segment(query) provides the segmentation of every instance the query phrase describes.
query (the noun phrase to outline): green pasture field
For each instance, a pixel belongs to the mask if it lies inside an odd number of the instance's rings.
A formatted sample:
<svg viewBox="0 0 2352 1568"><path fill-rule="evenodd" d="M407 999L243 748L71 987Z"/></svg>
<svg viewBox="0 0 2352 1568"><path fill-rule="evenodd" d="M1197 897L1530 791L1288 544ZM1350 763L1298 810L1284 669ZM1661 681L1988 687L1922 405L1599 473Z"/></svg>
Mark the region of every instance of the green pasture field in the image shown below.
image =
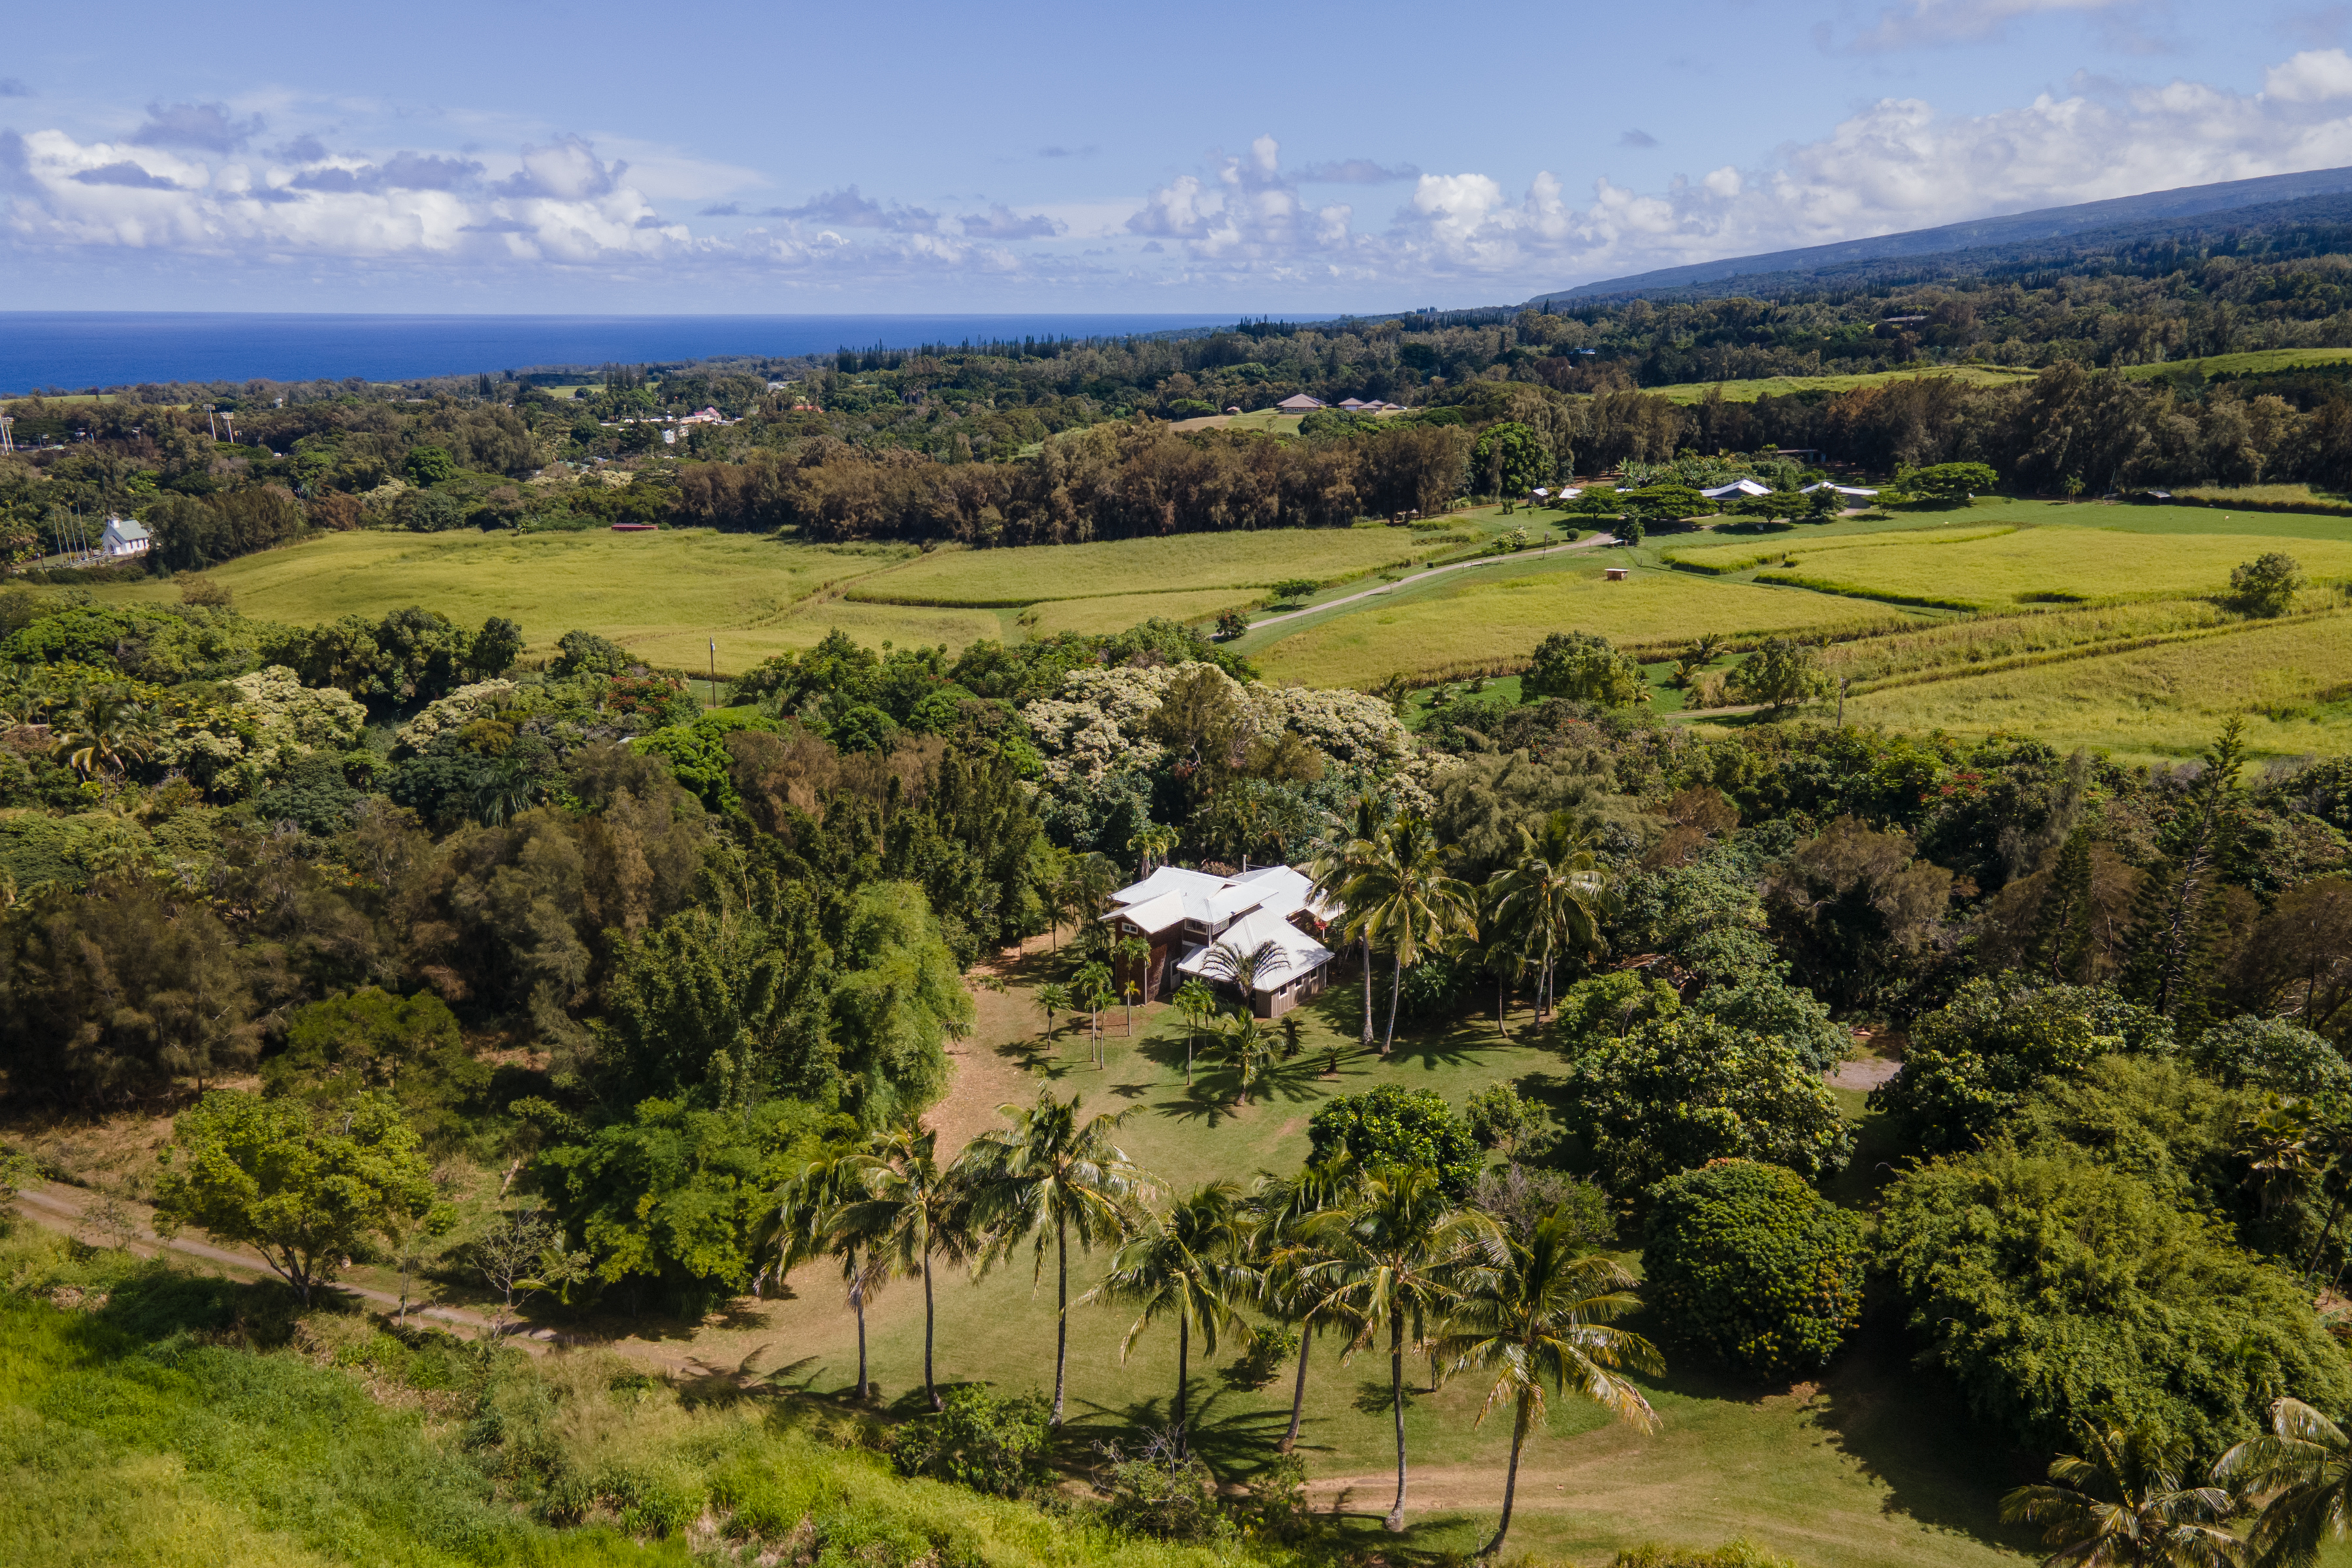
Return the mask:
<svg viewBox="0 0 2352 1568"><path fill-rule="evenodd" d="M2279 349L2254 351L2122 368L2120 373L2128 377L2143 379L2179 373L2192 368L2207 376L2256 374L2352 361L2352 347Z"/></svg>
<svg viewBox="0 0 2352 1568"><path fill-rule="evenodd" d="M1229 588L1172 593L1148 592L1092 597L1049 600L1034 606L1034 630L1042 637L1065 632L1096 635L1119 632L1149 618L1162 617L1186 623L1210 620L1225 610L1248 606L1265 596L1262 589Z"/></svg>
<svg viewBox="0 0 2352 1568"><path fill-rule="evenodd" d="M1815 1384L1759 1388L1712 1371L1669 1348L1669 1375L1645 1385L1665 1428L1644 1438L1565 1400L1528 1447L1511 1550L1585 1563L1648 1540L1709 1548L1739 1535L1817 1568L2011 1563L2023 1540L1993 1522L2005 1476L1951 1395L1911 1369L1898 1333L1874 1333ZM1307 1119L1326 1098L1391 1081L1437 1090L1457 1106L1485 1085L1507 1079L1538 1098L1549 1094L1558 1059L1514 1008L1511 1041L1499 1038L1491 1015L1420 1033L1403 1027L1391 1060L1357 1054L1358 990L1352 974L1298 1013L1301 1047L1252 1107L1238 1107L1230 1076L1204 1065L1186 1089L1181 1021L1165 1006L1139 1008L1131 1040L1120 1009L1106 1013L1106 1067L1095 1068L1083 1026L1063 1018L1050 1041L1032 1000L1035 984L1059 974L1066 957L1037 953L1015 968L1008 992L980 994L980 1027L957 1052L955 1089L937 1116L942 1152L994 1121L994 1102L1033 1100L1041 1082L1084 1097L1085 1110L1124 1112L1120 1144L1168 1189L1296 1169L1307 1150ZM1507 1420L1474 1425L1481 1392L1464 1377L1430 1393L1428 1364L1409 1360L1410 1550L1472 1550L1491 1528L1510 1433ZM1313 1347L1302 1445L1317 1510L1340 1510L1369 1545L1394 1489L1384 1359L1373 1352L1343 1362L1341 1342L1328 1335ZM977 1280L944 1272L939 1280L937 1363L943 1380L985 1378L1008 1390L1052 1387L1053 1272L1034 1287L1028 1254ZM855 1376L856 1329L833 1273L820 1266L794 1274L789 1300L747 1304L693 1335L692 1355L725 1366L764 1343L807 1362L794 1375L820 1393L844 1389ZM1072 1312L1069 1401L1080 1440L1164 1420L1176 1373L1173 1331L1149 1329L1122 1363L1118 1346L1132 1314L1090 1304ZM1282 1433L1296 1363L1263 1389L1228 1381L1239 1336L1229 1332L1211 1352L1195 1342L1192 1384L1196 1444L1219 1469L1243 1473ZM919 1398L923 1315L919 1281L898 1282L868 1308L869 1355L887 1400ZM1074 1298L1101 1276L1100 1255L1073 1261ZM654 1336L637 1348L675 1357L678 1349Z"/></svg>
<svg viewBox="0 0 2352 1568"><path fill-rule="evenodd" d="M904 545L826 546L698 530L623 535L601 530L573 533L418 534L371 530L335 534L231 561L203 574L230 590L241 613L286 624L313 624L352 614L374 616L402 606L423 604L468 626L497 614L521 625L533 655L545 655L566 629L585 628L611 637L652 664L700 669L707 665L709 640L717 637L721 673L735 674L776 653L814 645L835 625L866 642L961 644L1004 634L1001 617L984 611L843 604L833 590L916 555ZM176 601L182 582L161 580L92 586L100 601Z"/></svg>
<svg viewBox="0 0 2352 1568"><path fill-rule="evenodd" d="M1786 557L1801 553L1811 556L1819 552L1928 544L1948 544L1996 537L2014 531L2013 524L1977 524L1972 521L1946 523L1942 528L1909 528L1893 531L1833 534L1795 531L1744 538L1736 543L1663 546L1658 553L1666 563L1714 575L1727 575L1780 563Z"/></svg>
<svg viewBox="0 0 2352 1568"><path fill-rule="evenodd" d="M2060 748L2102 749L2126 760L2175 760L2196 755L2231 715L2246 716L2248 745L2257 755L2277 757L2343 753L2352 749L2352 615L2335 611L2273 623L2241 623L2216 633L2099 657L2058 659L1994 673L1890 686L1848 699L1847 720L1902 731L1976 735L2002 731L2032 735Z"/></svg>
<svg viewBox="0 0 2352 1568"><path fill-rule="evenodd" d="M1958 364L1947 367L1811 376L1784 376L1668 384L1641 389L1644 394L1686 404L1701 402L1719 390L1724 402L1747 402L1767 395L1778 396L1801 392L1838 393L1904 381L1948 377L1969 384L1994 385L2032 379L2038 371L1977 364Z"/></svg>
<svg viewBox="0 0 2352 1568"><path fill-rule="evenodd" d="M978 550L945 547L851 587L848 597L860 602L1013 607L1055 600L1215 589L1262 588L1286 578L1309 577L1326 581L1422 559L1455 548L1404 529L1370 526L1345 529L1293 529L1178 535L1050 546Z"/></svg>
<svg viewBox="0 0 2352 1568"><path fill-rule="evenodd" d="M2293 554L2313 578L2333 580L2352 574L2352 540L2171 533L2160 546L2122 530L2043 526L1990 534L1958 531L1940 540L1907 533L1784 544L1758 573L1756 580L1887 601L1980 610L2006 610L2037 603L2076 603L2183 596L2223 591L2233 567L2273 548ZM1723 552L1724 563L1738 559L1745 544ZM1706 562L1713 552L1691 552L1684 559Z"/></svg>
<svg viewBox="0 0 2352 1568"><path fill-rule="evenodd" d="M1608 548L1449 574L1318 617L1256 631L1239 645L1275 680L1320 686L1367 686L1400 670L1431 678L1516 668L1545 635L1571 628L1595 632L1635 651L1666 652L1706 630L1738 637L1798 631L1847 635L1911 623L1905 611L1829 595L1718 581L1655 567L1654 552ZM1606 582L1603 570L1617 564L1635 568L1624 582Z"/></svg>
<svg viewBox="0 0 2352 1568"><path fill-rule="evenodd" d="M1234 416L1221 414L1194 416L1172 422L1172 428L1180 432L1223 428L1242 431L1257 431L1279 435L1297 435L1304 416L1279 413L1272 409L1263 409Z"/></svg>

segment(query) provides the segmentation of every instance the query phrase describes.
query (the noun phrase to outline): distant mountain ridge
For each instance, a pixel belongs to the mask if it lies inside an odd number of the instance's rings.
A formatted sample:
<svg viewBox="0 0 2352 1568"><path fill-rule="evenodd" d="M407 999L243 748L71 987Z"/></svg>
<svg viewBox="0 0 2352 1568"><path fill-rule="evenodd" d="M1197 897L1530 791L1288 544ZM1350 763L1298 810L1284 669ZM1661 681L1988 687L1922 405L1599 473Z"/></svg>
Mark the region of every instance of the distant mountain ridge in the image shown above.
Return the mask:
<svg viewBox="0 0 2352 1568"><path fill-rule="evenodd" d="M2267 224L2305 219L2352 219L2352 203L2329 198L2352 197L2352 168L2336 168L2188 187L1788 250L1696 263L1603 280L1532 297L1528 306L1662 293L1786 292L1789 289L1840 281L1838 275L1874 270L1891 261L1969 258L1982 264L2011 259L2003 253L2071 250L2081 245L2156 240L2170 230L2208 226L2197 221L2222 214ZM1735 281L1762 286L1730 291L1719 286ZM2074 241L2058 247L2036 242Z"/></svg>

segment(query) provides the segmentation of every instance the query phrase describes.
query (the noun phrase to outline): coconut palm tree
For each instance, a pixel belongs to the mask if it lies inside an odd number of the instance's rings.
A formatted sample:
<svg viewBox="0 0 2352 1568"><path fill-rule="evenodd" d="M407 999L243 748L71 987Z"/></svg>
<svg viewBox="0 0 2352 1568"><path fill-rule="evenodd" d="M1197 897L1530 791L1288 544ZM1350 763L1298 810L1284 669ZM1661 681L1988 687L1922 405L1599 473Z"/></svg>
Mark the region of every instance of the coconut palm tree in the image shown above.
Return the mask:
<svg viewBox="0 0 2352 1568"><path fill-rule="evenodd" d="M144 708L121 692L80 691L54 748L86 780L101 772L122 773L127 761L142 759L147 753L153 729Z"/></svg>
<svg viewBox="0 0 2352 1568"><path fill-rule="evenodd" d="M1007 1103L998 1108L1007 1125L983 1133L958 1158L955 1170L972 1195L974 1219L987 1236L990 1259L1005 1256L1024 1238L1034 1241L1033 1289L1042 1272L1047 1237L1051 1232L1057 1268L1055 1382L1051 1422L1058 1426L1063 1418L1068 1334L1068 1249L1074 1238L1084 1252L1125 1235L1132 1224L1130 1208L1149 1188L1149 1180L1112 1139L1125 1113L1100 1114L1081 1120L1079 1096L1057 1101L1049 1088L1041 1088L1034 1106Z"/></svg>
<svg viewBox="0 0 2352 1568"><path fill-rule="evenodd" d="M1304 1168L1296 1177L1262 1176L1252 1196L1250 1241L1261 1305L1272 1315L1298 1326L1300 1347L1289 1424L1276 1451L1287 1453L1296 1446L1302 1421L1304 1392L1313 1342L1324 1325L1347 1323L1345 1282L1328 1268L1332 1257L1310 1234L1315 1217L1345 1202L1354 1189L1358 1174L1345 1154Z"/></svg>
<svg viewBox="0 0 2352 1568"><path fill-rule="evenodd" d="M1174 1318L1179 1334L1178 1378L1171 1426L1179 1457L1187 1451L1187 1380L1192 1339L1199 1334L1205 1353L1215 1354L1218 1331L1234 1318L1234 1296L1247 1278L1242 1257L1244 1221L1239 1186L1229 1180L1209 1182L1180 1198L1165 1215L1152 1216L1114 1256L1108 1278L1082 1300L1139 1308L1139 1313L1121 1342L1122 1363L1141 1333L1157 1320Z"/></svg>
<svg viewBox="0 0 2352 1568"><path fill-rule="evenodd" d="M1342 941L1360 942L1362 995L1361 1045L1369 1049L1375 1040L1372 1020L1372 941L1350 903L1349 890L1355 879L1371 865L1376 847L1391 817L1381 797L1368 791L1352 801L1346 817L1336 822L1309 849L1307 869L1318 898L1341 907L1338 933Z"/></svg>
<svg viewBox="0 0 2352 1568"><path fill-rule="evenodd" d="M1147 817L1129 841L1128 847L1138 853L1140 858L1139 879L1149 878L1158 863L1164 863L1165 857L1177 844L1180 836L1174 827L1152 823Z"/></svg>
<svg viewBox="0 0 2352 1568"><path fill-rule="evenodd" d="M1495 1377L1476 1421L1507 1398L1514 1405L1513 1438L1498 1528L1480 1555L1499 1554L1510 1526L1522 1450L1532 1426L1547 1419L1547 1388L1585 1398L1643 1431L1655 1431L1660 1420L1639 1391L1612 1369L1627 1365L1655 1374L1664 1365L1650 1342L1610 1324L1639 1306L1632 1276L1617 1263L1585 1250L1564 1215L1557 1211L1538 1222L1524 1242L1510 1239L1505 1261L1465 1270L1449 1332L1440 1342L1438 1354L1454 1369L1491 1369Z"/></svg>
<svg viewBox="0 0 2352 1568"><path fill-rule="evenodd" d="M1234 1068L1239 1080L1241 1105L1249 1105L1252 1087L1264 1075L1277 1048L1276 1037L1252 1012L1223 1019L1220 1031L1219 1055Z"/></svg>
<svg viewBox="0 0 2352 1568"><path fill-rule="evenodd" d="M887 1260L870 1237L844 1224L845 1203L865 1195L865 1183L877 1165L874 1155L857 1148L811 1162L783 1187L777 1207L770 1212L753 1237L754 1255L765 1260L754 1282L756 1291L771 1280L782 1286L794 1267L815 1257L831 1256L839 1260L845 1295L856 1317L858 1354L856 1397L862 1403L870 1394L865 1305L890 1279Z"/></svg>
<svg viewBox="0 0 2352 1568"><path fill-rule="evenodd" d="M1073 996L1069 987L1059 983L1047 983L1037 989L1034 999L1045 1016L1045 1034L1049 1039L1053 1031L1055 1016L1058 1013L1073 1010Z"/></svg>
<svg viewBox="0 0 2352 1568"><path fill-rule="evenodd" d="M2256 1563L2302 1568L2316 1563L2326 1543L2352 1537L2352 1442L2337 1425L2302 1401L2283 1397L2271 1405L2271 1432L2232 1447L2215 1466L2212 1479L2263 1505L2248 1541Z"/></svg>
<svg viewBox="0 0 2352 1568"><path fill-rule="evenodd" d="M1433 1170L1417 1166L1384 1168L1365 1173L1353 1202L1318 1215L1307 1228L1311 1238L1328 1252L1329 1261L1316 1271L1339 1286L1339 1297L1359 1330L1354 1349L1370 1344L1382 1326L1388 1331L1397 1480L1396 1498L1385 1522L1391 1531L1402 1531L1408 1482L1403 1416L1403 1363L1409 1328L1415 1342L1454 1305L1461 1273L1474 1265L1500 1268L1508 1256L1501 1230L1493 1219L1475 1211L1458 1208L1444 1194Z"/></svg>
<svg viewBox="0 0 2352 1568"><path fill-rule="evenodd" d="M1227 982L1238 989L1244 1014L1254 1009L1254 994L1262 980L1269 980L1289 967L1290 959L1279 942L1270 938L1246 950L1223 939L1213 944L1201 962L1208 977Z"/></svg>
<svg viewBox="0 0 2352 1568"><path fill-rule="evenodd" d="M1216 1010L1216 999L1213 992L1205 982L1196 976L1187 979L1175 992L1171 1000L1185 1020L1187 1030L1187 1047L1185 1066L1186 1084L1189 1089L1192 1085L1194 1045L1205 1019Z"/></svg>
<svg viewBox="0 0 2352 1568"><path fill-rule="evenodd" d="M1555 964L1572 952L1592 952L1600 948L1600 921L1612 901L1597 852L1570 814L1563 811L1548 817L1539 835L1520 826L1521 847L1517 858L1490 879L1496 921L1523 942L1538 967L1537 1019L1540 1023L1548 1012Z"/></svg>
<svg viewBox="0 0 2352 1568"><path fill-rule="evenodd" d="M1372 858L1348 885L1347 900L1371 942L1387 945L1394 959L1389 1018L1381 1048L1384 1057L1392 1051L1402 973L1454 932L1475 928L1467 889L1444 869L1453 848L1440 845L1427 821L1413 813L1402 814L1374 845Z"/></svg>
<svg viewBox="0 0 2352 1568"><path fill-rule="evenodd" d="M1115 998L1109 967L1097 960L1083 965L1073 978L1077 1001L1087 1010L1089 1021L1089 1037L1097 1068L1102 1068L1100 1014Z"/></svg>
<svg viewBox="0 0 2352 1568"><path fill-rule="evenodd" d="M1139 975L1146 972L1142 966L1148 965L1151 950L1150 942L1139 936L1129 935L1118 940L1113 946L1113 952L1127 977L1118 986L1126 1000L1126 1037L1132 1038L1133 1007L1140 988Z"/></svg>
<svg viewBox="0 0 2352 1568"><path fill-rule="evenodd" d="M872 1162L861 1179L862 1194L842 1206L840 1223L843 1230L859 1237L901 1275L923 1279L925 1305L924 1389L932 1410L944 1408L934 1376L935 1301L933 1280L935 1260L962 1261L968 1251L968 1194L936 1160L936 1132L908 1121L875 1135Z"/></svg>
<svg viewBox="0 0 2352 1568"><path fill-rule="evenodd" d="M2080 1429L2087 1457L2059 1455L2047 1470L2052 1484L2017 1488L2001 1499L2001 1521L2045 1523L2044 1542L2058 1548L2047 1561L2052 1568L2063 1564L2091 1568L2216 1568L2242 1562L2243 1545L2224 1525L2234 1501L2221 1486L2187 1487L2181 1482L2191 1456L2184 1446L2152 1428L2104 1427L2084 1421Z"/></svg>

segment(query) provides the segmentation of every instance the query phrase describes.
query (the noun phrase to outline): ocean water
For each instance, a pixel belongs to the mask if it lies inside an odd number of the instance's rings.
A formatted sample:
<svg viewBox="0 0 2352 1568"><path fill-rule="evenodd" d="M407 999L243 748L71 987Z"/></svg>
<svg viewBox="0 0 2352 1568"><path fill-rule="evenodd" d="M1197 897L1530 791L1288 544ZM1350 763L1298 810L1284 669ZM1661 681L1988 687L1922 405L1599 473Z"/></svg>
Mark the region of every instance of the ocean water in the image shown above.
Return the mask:
<svg viewBox="0 0 2352 1568"><path fill-rule="evenodd" d="M1231 315L1108 314L704 316L549 316L122 312L0 312L0 395L48 388L72 392L146 382L338 379L355 375L376 381L561 365L668 362L721 355L792 356L835 350L998 339L1112 336L1228 323Z"/></svg>

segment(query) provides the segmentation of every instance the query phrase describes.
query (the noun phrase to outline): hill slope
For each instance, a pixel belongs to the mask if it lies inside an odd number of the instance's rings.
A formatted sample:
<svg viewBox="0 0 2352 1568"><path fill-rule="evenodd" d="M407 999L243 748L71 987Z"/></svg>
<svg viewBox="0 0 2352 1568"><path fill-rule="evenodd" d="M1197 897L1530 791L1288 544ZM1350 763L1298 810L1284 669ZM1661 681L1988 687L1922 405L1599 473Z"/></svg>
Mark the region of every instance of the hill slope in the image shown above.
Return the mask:
<svg viewBox="0 0 2352 1568"><path fill-rule="evenodd" d="M2118 245L2143 244L2177 234L2210 229L2215 216L2228 214L2230 227L2352 223L2352 168L2336 168L2197 186L2023 213L1801 248L1691 264L1590 283L1533 298L1530 306L1665 292L1775 293L1836 281L1864 281L1891 262L1927 269L1976 271Z"/></svg>

